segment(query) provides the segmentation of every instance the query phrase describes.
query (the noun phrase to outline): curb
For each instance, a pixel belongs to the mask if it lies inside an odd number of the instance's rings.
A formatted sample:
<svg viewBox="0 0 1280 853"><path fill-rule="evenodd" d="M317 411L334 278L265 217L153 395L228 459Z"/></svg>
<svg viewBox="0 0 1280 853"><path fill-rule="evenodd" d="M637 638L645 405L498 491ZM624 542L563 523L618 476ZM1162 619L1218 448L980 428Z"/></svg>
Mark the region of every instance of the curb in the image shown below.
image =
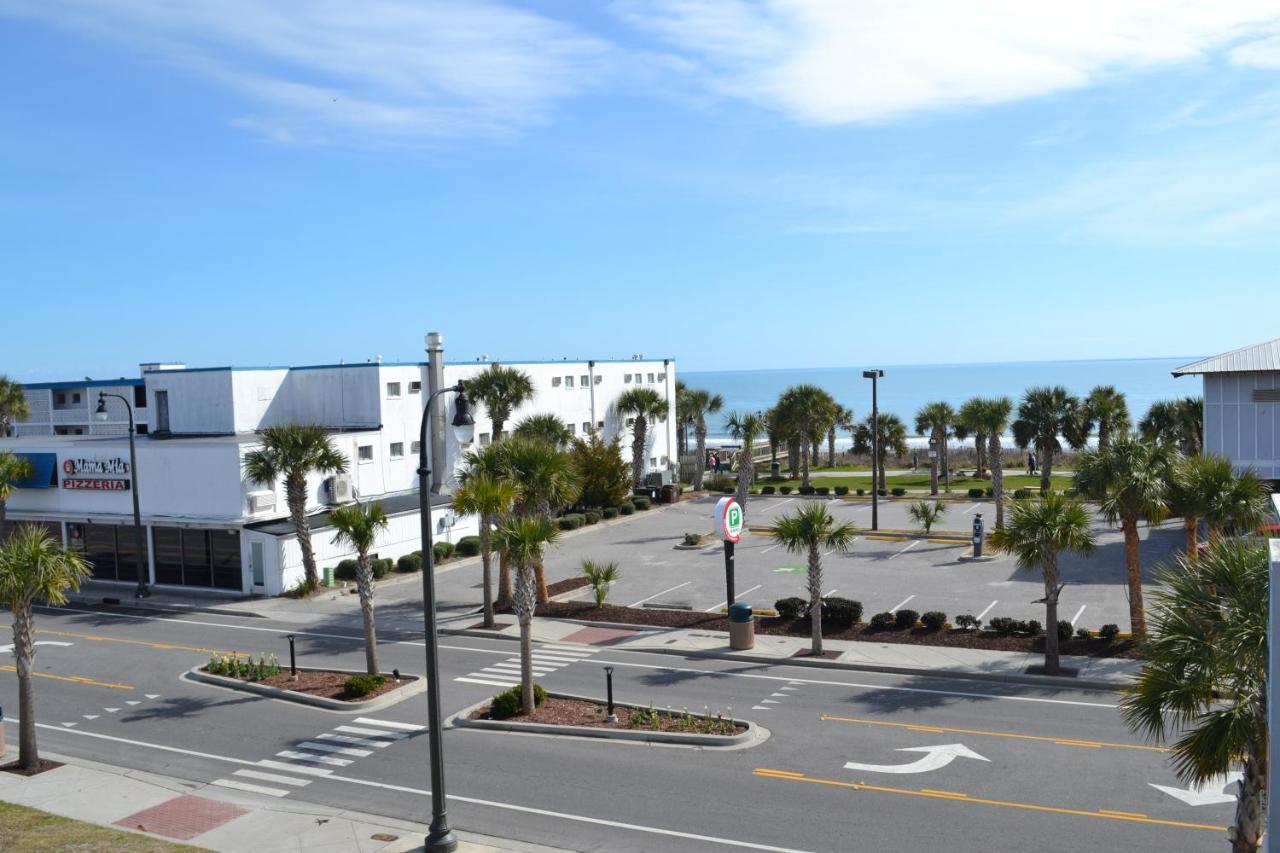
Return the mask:
<svg viewBox="0 0 1280 853"><path fill-rule="evenodd" d="M771 733L754 722L733 718L732 722L745 725L747 730L731 736L668 732L634 729L625 729L487 720L470 720L467 716L493 701L485 699L459 711L447 718L444 725L450 728L467 728L514 733L583 737L599 739L682 746L689 748L724 749L741 749L759 745L769 738ZM548 691L548 697L582 700L604 704L603 700L581 695ZM633 703L615 702L615 707L644 708L649 707Z"/></svg>
<svg viewBox="0 0 1280 853"><path fill-rule="evenodd" d="M378 710L398 703L412 696L427 691L427 682L423 676L414 675L414 681L369 700L349 702L311 695L282 688L215 675L201 671L199 667L195 667L182 674L181 678L233 690L258 694L270 698L321 708L326 710L350 713L360 713ZM329 669L330 672L350 673L354 675L365 674L361 671ZM314 668L299 667L299 671L315 671Z"/></svg>

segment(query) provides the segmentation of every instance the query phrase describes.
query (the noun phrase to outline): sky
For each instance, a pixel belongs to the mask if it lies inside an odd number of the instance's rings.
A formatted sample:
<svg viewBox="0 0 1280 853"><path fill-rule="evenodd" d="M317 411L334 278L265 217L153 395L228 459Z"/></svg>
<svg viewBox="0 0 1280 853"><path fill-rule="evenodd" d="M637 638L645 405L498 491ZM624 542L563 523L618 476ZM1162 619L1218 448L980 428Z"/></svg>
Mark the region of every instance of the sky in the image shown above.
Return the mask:
<svg viewBox="0 0 1280 853"><path fill-rule="evenodd" d="M1209 355L1275 337L1280 222L1280 2L1121 0L1048 5L1017 0L608 0L544 2L370 0L0 0L0 292L4 304L0 372L24 381L136 375L138 362L175 360L198 366L421 359L424 332L442 331L450 360L671 357L685 370Z"/></svg>

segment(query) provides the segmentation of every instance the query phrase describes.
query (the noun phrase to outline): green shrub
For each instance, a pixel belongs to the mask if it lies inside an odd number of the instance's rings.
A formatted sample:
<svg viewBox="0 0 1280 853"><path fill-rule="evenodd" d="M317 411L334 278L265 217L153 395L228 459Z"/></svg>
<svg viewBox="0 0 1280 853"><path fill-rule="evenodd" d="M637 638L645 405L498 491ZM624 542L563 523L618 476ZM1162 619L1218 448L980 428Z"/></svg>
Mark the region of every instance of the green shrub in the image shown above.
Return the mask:
<svg viewBox="0 0 1280 853"><path fill-rule="evenodd" d="M280 673L281 669L275 656L260 656L256 662L250 657L243 659L234 653L230 655L214 655L204 669L211 674L257 682Z"/></svg>
<svg viewBox="0 0 1280 853"><path fill-rule="evenodd" d="M849 627L861 619L863 611L863 604L855 600L837 597L830 597L822 600L822 605L824 622L841 627Z"/></svg>
<svg viewBox="0 0 1280 853"><path fill-rule="evenodd" d="M1022 632L1034 636L1040 635L1044 630L1042 625L1038 620L1032 619L1022 623L1021 622Z"/></svg>
<svg viewBox="0 0 1280 853"><path fill-rule="evenodd" d="M610 520L618 518L620 511L620 507L605 507L602 511L602 520Z"/></svg>
<svg viewBox="0 0 1280 853"><path fill-rule="evenodd" d="M354 559L344 559L337 564L334 568L334 577L337 580L350 581L355 581L358 569L358 562Z"/></svg>
<svg viewBox="0 0 1280 853"><path fill-rule="evenodd" d="M593 525L598 523L601 519L601 511L597 509L588 509L582 513L586 525Z"/></svg>
<svg viewBox="0 0 1280 853"><path fill-rule="evenodd" d="M865 489L859 488L857 489L856 490L856 495L860 497L865 495Z"/></svg>
<svg viewBox="0 0 1280 853"><path fill-rule="evenodd" d="M706 491L725 493L726 488L731 491L737 486L733 479L723 476L714 476L704 479L703 486Z"/></svg>
<svg viewBox="0 0 1280 853"><path fill-rule="evenodd" d="M807 615L808 607L808 602L804 599L797 597L788 597L775 601L774 608L780 618L788 620L794 620L802 618Z"/></svg>
<svg viewBox="0 0 1280 853"><path fill-rule="evenodd" d="M784 495L789 495L792 491L792 486L785 485L780 487L780 493Z"/></svg>
<svg viewBox="0 0 1280 853"><path fill-rule="evenodd" d="M561 516L557 521L559 529L567 531L579 529L585 525L585 515L571 513Z"/></svg>
<svg viewBox="0 0 1280 853"><path fill-rule="evenodd" d="M481 551L481 544L478 536L467 536L462 538L456 543L455 550L455 554L460 557L470 557L479 555Z"/></svg>
<svg viewBox="0 0 1280 853"><path fill-rule="evenodd" d="M908 609L902 609L894 612L894 627L899 630L904 630L914 627L919 618L919 612Z"/></svg>
<svg viewBox="0 0 1280 853"><path fill-rule="evenodd" d="M1116 639L1120 633L1118 624L1109 623L1101 626L1098 633L1098 636L1108 641Z"/></svg>
<svg viewBox="0 0 1280 853"><path fill-rule="evenodd" d="M981 488L969 488L968 491L968 496L971 498L981 498L984 494L984 490Z"/></svg>
<svg viewBox="0 0 1280 853"><path fill-rule="evenodd" d="M995 493L994 488L986 488L984 491L985 496L989 498L993 498Z"/></svg>
<svg viewBox="0 0 1280 853"><path fill-rule="evenodd" d="M849 487L843 485L839 485L834 488L834 494L837 496L846 496L849 492Z"/></svg>
<svg viewBox="0 0 1280 853"><path fill-rule="evenodd" d="M351 699L363 697L376 690L385 683L385 676L378 674L362 674L349 677L344 683L344 697Z"/></svg>
<svg viewBox="0 0 1280 853"><path fill-rule="evenodd" d="M894 487L891 491L893 496L900 497L906 495L906 489L901 487Z"/></svg>
<svg viewBox="0 0 1280 853"><path fill-rule="evenodd" d="M880 497L884 497L888 495L888 491L882 488L877 490L877 492Z"/></svg>
<svg viewBox="0 0 1280 853"><path fill-rule="evenodd" d="M762 495L771 495L775 494L776 490L774 486L771 485L767 485L762 487L760 491Z"/></svg>
<svg viewBox="0 0 1280 853"><path fill-rule="evenodd" d="M955 622L958 627L966 630L979 628L982 622L971 614L962 614L955 617Z"/></svg>
<svg viewBox="0 0 1280 853"><path fill-rule="evenodd" d="M1019 621L1011 618L1003 617L994 617L989 620L987 624L988 629L1000 636L1007 636L1011 635L1021 626Z"/></svg>
<svg viewBox="0 0 1280 853"><path fill-rule="evenodd" d="M619 513L623 516L629 516L635 513L635 507L633 503L628 501L621 504L618 508Z"/></svg>
<svg viewBox="0 0 1280 853"><path fill-rule="evenodd" d="M611 585L620 578L620 572L616 563L596 563L590 560L583 560L581 567L582 573L587 579L592 590L596 606L601 607L606 603L608 591Z"/></svg>
<svg viewBox="0 0 1280 853"><path fill-rule="evenodd" d="M701 534L696 533L686 532L683 538L683 544L686 546L696 546L701 544Z"/></svg>
<svg viewBox="0 0 1280 853"><path fill-rule="evenodd" d="M436 561L439 562L452 557L455 552L455 546L451 543L446 541L436 542L433 546L433 554Z"/></svg>
<svg viewBox="0 0 1280 853"><path fill-rule="evenodd" d="M495 719L505 719L520 713L523 706L522 685L517 685L492 698L490 716ZM536 707L544 702L547 697L547 692L542 686L534 683L534 703Z"/></svg>
<svg viewBox="0 0 1280 853"><path fill-rule="evenodd" d="M380 579L391 573L395 567L395 561L390 558L380 558L371 561L372 572L374 579Z"/></svg>
<svg viewBox="0 0 1280 853"><path fill-rule="evenodd" d="M651 508L651 502L650 498L643 496L638 496L633 499L632 503L637 510L645 511Z"/></svg>
<svg viewBox="0 0 1280 853"><path fill-rule="evenodd" d="M798 494L806 496L815 494L815 487L811 485L802 485L798 487Z"/></svg>
<svg viewBox="0 0 1280 853"><path fill-rule="evenodd" d="M1092 638L1092 632L1087 628L1081 627L1075 630L1075 638L1080 639L1087 640Z"/></svg>
<svg viewBox="0 0 1280 853"><path fill-rule="evenodd" d="M1031 498L1031 493L1030 489L1024 488L1019 488L1014 491L1013 496L1015 500L1025 500Z"/></svg>
<svg viewBox="0 0 1280 853"><path fill-rule="evenodd" d="M1079 491L1075 488L1069 488L1071 489L1066 489L1063 493L1066 498L1076 499L1079 495Z"/></svg>
<svg viewBox="0 0 1280 853"><path fill-rule="evenodd" d="M894 614L887 612L881 612L873 615L870 620L868 628L872 632L889 630L895 626L895 618Z"/></svg>
<svg viewBox="0 0 1280 853"><path fill-rule="evenodd" d="M1057 627L1057 637L1060 642L1064 642L1071 639L1074 631L1074 628L1070 622L1065 620L1059 620Z"/></svg>
<svg viewBox="0 0 1280 853"><path fill-rule="evenodd" d="M814 491L819 496L828 496L830 493L830 488L826 486L817 486Z"/></svg>
<svg viewBox="0 0 1280 853"><path fill-rule="evenodd" d="M401 556L396 563L396 571L402 573L412 573L421 571L422 565L422 556L420 552L414 552Z"/></svg>
<svg viewBox="0 0 1280 853"><path fill-rule="evenodd" d="M939 611L927 611L922 614L920 618L926 630L930 632L936 632L941 630L945 627L946 621L946 613Z"/></svg>

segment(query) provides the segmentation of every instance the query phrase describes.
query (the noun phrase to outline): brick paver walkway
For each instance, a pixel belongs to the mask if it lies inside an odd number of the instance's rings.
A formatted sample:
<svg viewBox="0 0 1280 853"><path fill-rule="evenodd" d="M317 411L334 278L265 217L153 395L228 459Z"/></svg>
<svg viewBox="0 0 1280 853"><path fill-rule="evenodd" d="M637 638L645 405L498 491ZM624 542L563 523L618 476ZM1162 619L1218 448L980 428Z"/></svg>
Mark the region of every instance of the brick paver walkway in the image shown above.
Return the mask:
<svg viewBox="0 0 1280 853"><path fill-rule="evenodd" d="M128 816L116 822L118 826L159 835L178 840L186 841L248 813L248 810L226 803L190 795L181 796Z"/></svg>

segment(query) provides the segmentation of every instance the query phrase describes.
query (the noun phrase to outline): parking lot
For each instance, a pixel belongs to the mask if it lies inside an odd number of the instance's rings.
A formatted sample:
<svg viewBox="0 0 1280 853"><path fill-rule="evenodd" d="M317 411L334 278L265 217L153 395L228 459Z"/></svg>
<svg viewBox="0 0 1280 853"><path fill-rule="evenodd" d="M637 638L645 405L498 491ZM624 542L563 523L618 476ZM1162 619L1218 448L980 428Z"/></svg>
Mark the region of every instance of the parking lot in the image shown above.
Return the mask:
<svg viewBox="0 0 1280 853"><path fill-rule="evenodd" d="M866 614L907 608L919 611L942 610L951 618L965 612L987 620L995 616L1043 619L1043 585L1038 572L1020 570L1013 559L1002 555L989 562L960 562L957 558L969 548L914 539L891 541L860 535L847 553L824 553L824 593L862 601ZM715 611L725 604L724 559L719 541L696 550L677 550L685 532L709 533L716 498L701 498L640 513L618 524L588 528L565 537L545 560L549 582L579 574L583 559L618 563L622 576L609 593L611 604ZM1128 630L1128 608L1121 532L1097 521L1098 549L1090 559L1065 554L1060 565L1066 587L1061 596L1060 617L1093 630L1109 622ZM758 607L769 607L780 597L805 595L804 555L791 555L767 534L745 534L736 549L736 598ZM1170 560L1182 542L1181 528L1174 522L1152 530L1141 528L1144 577L1151 581L1159 564ZM946 515L934 531L969 531L975 513L983 514L988 530L995 524L990 502L949 502ZM746 519L751 526L766 525L803 499L795 497L763 496L751 498ZM828 502L835 519L863 527L870 527L871 503L834 499ZM881 501L880 528L910 528L906 501Z"/></svg>

